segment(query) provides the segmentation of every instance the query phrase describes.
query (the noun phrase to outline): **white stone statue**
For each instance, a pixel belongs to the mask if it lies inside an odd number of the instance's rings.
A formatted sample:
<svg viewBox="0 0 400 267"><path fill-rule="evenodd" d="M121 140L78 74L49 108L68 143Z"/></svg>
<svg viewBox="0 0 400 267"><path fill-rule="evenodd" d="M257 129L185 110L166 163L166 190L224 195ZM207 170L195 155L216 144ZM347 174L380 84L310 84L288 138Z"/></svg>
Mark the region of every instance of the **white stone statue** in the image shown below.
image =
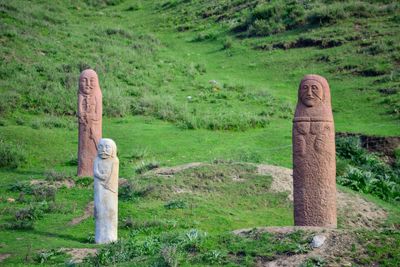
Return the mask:
<svg viewBox="0 0 400 267"><path fill-rule="evenodd" d="M119 163L117 156L117 148L115 142L110 139L100 139L98 146L98 153L94 163L94 205L95 227L95 241L97 244L101 244L113 242L117 240L118 218L118 185Z"/></svg>

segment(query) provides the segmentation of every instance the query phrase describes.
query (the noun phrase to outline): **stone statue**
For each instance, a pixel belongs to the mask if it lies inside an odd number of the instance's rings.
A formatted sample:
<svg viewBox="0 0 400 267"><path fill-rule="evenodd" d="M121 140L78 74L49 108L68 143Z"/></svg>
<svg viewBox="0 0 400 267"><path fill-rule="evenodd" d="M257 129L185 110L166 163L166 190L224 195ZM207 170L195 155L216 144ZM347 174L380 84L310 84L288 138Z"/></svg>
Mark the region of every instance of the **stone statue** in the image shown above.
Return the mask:
<svg viewBox="0 0 400 267"><path fill-rule="evenodd" d="M99 84L98 77L95 71L90 69L87 69L82 72L79 79L78 104L79 137L78 146L78 176L93 176L93 162L96 155L98 142L102 136L102 95Z"/></svg>
<svg viewBox="0 0 400 267"><path fill-rule="evenodd" d="M119 163L117 156L117 148L115 142L110 139L100 139L98 146L98 153L94 163L93 171L94 173L94 205L95 227L95 242L101 244L113 242L117 240L118 218L118 185Z"/></svg>
<svg viewBox="0 0 400 267"><path fill-rule="evenodd" d="M295 225L300 226L310 226L333 227L337 227L336 208L336 171L335 148L335 135L333 118L331 106L330 88L326 79L317 75L306 75L301 82L298 91L298 101L293 122L293 178L294 200L294 217Z"/></svg>

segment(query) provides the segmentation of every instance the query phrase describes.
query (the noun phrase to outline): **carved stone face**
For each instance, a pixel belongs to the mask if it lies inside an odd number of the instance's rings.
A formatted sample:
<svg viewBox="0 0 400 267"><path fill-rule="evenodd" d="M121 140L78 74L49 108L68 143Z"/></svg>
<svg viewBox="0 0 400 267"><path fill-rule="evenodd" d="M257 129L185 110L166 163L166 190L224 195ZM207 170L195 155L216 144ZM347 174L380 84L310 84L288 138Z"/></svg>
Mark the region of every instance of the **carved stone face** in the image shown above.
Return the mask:
<svg viewBox="0 0 400 267"><path fill-rule="evenodd" d="M110 141L102 139L99 144L98 147L98 156L103 159L106 159L111 157L113 152L113 145Z"/></svg>
<svg viewBox="0 0 400 267"><path fill-rule="evenodd" d="M308 107L312 107L316 105L321 102L322 102L323 96L323 90L322 85L318 82L314 80L306 80L301 84L300 93L300 98L303 104L307 106Z"/></svg>
<svg viewBox="0 0 400 267"><path fill-rule="evenodd" d="M97 84L97 77L94 75L96 74L89 74L80 78L80 84L79 84L81 92L88 95L92 93L93 89L96 88Z"/></svg>

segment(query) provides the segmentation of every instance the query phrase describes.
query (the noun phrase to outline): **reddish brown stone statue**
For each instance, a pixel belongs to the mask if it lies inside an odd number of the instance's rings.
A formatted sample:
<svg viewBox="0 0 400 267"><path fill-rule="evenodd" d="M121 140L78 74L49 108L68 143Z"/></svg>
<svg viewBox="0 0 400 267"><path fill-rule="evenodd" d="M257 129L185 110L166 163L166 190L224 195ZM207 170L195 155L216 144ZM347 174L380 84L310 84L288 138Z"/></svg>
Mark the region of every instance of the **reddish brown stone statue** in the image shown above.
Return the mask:
<svg viewBox="0 0 400 267"><path fill-rule="evenodd" d="M330 88L325 78L317 75L306 75L301 82L298 91L298 101L293 122L293 172L294 206L294 217L295 225L301 226L337 227L336 210L336 172L335 149L335 136L333 118L331 106Z"/></svg>
<svg viewBox="0 0 400 267"><path fill-rule="evenodd" d="M97 145L102 136L102 95L99 84L98 77L95 71L90 69L87 69L82 72L79 79L78 104L79 135L78 162L78 176L93 176L93 164L97 154Z"/></svg>

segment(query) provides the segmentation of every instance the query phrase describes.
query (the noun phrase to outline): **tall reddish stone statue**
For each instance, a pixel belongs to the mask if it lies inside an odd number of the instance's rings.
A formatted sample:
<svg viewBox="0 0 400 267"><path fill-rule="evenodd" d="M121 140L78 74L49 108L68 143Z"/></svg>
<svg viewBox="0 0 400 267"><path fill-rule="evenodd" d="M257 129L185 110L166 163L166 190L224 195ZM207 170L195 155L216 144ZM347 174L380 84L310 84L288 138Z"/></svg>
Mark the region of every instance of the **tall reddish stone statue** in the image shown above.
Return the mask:
<svg viewBox="0 0 400 267"><path fill-rule="evenodd" d="M330 88L326 79L317 75L306 75L301 81L298 92L298 101L293 122L293 178L294 200L294 217L295 225L300 226L310 226L333 227L337 227L336 208L336 172L335 149L335 138L334 125L331 104Z"/></svg>
<svg viewBox="0 0 400 267"><path fill-rule="evenodd" d="M79 79L78 104L79 135L78 154L78 176L93 176L93 163L96 156L98 143L102 136L102 95L99 84L98 77L95 71L90 69L87 69L82 72Z"/></svg>

